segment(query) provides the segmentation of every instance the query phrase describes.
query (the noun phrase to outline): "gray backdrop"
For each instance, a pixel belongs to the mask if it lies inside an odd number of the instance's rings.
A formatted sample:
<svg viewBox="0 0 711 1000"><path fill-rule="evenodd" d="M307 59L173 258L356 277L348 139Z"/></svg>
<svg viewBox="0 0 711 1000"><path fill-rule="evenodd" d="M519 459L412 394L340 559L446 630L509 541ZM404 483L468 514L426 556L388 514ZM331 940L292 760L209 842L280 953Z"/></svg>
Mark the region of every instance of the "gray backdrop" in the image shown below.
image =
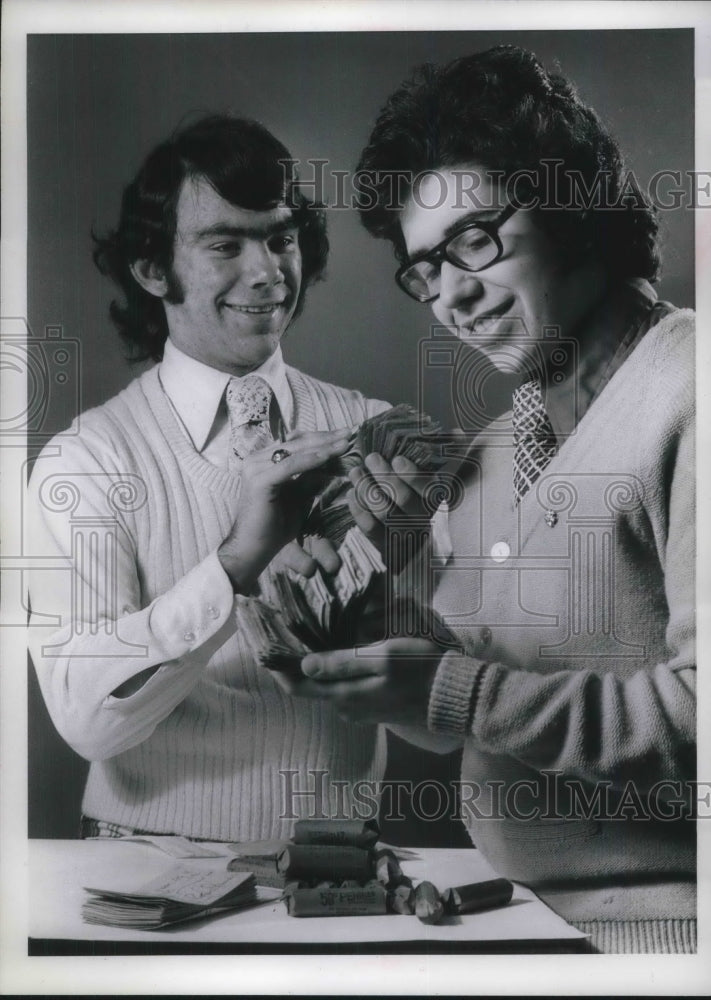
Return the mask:
<svg viewBox="0 0 711 1000"><path fill-rule="evenodd" d="M137 371L123 361L123 349L106 313L113 289L92 267L90 230L103 232L116 222L121 191L147 153L189 113L227 111L262 120L299 159L324 158L334 170L352 170L382 102L414 66L429 60L439 62L505 41L530 47L549 68L555 60L616 133L634 173L645 185L656 170L693 170L694 124L693 31L684 29L639 31L465 32L51 36L37 35L28 38L28 319L35 337L52 325L81 343L78 407L94 406L120 390ZM445 381L418 377L418 343L428 337L430 313L401 294L392 281L395 265L388 246L367 236L353 211L329 212L332 251L326 281L310 289L304 314L290 330L284 346L287 361L315 375L389 401L420 403L446 421L452 412ZM51 726L30 670L29 835L74 837L86 764L65 747ZM665 264L659 293L679 305L694 306L693 213L686 206L662 213ZM456 778L457 757L438 759L393 743L390 776ZM396 835L402 841L458 842L459 832L453 824L416 826L413 821ZM503 405L494 380L488 405L493 413ZM67 408L48 417L61 429L67 419ZM327 185L326 199L336 195Z"/></svg>

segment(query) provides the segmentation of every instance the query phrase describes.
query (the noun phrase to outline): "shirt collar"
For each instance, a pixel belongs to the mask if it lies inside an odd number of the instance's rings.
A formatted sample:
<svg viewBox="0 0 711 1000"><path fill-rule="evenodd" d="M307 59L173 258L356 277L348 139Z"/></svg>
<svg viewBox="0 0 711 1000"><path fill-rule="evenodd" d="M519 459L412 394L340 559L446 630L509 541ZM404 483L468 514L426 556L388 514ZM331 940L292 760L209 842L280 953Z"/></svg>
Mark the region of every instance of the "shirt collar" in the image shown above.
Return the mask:
<svg viewBox="0 0 711 1000"><path fill-rule="evenodd" d="M230 374L211 367L185 354L168 338L165 345L163 359L160 365L159 375L162 386L198 452L203 450L217 418L221 416L226 420L226 407L222 406L225 389L231 378ZM270 385L279 408L282 422L288 431L293 429L294 402L280 345L275 352L260 366L251 373L260 375Z"/></svg>

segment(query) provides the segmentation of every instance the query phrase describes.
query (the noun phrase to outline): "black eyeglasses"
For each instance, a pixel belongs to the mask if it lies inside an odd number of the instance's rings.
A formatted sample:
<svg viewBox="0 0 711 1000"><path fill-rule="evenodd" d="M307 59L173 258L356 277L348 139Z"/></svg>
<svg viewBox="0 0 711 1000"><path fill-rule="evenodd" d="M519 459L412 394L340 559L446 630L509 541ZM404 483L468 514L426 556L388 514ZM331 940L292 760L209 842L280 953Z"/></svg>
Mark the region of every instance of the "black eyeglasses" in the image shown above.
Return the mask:
<svg viewBox="0 0 711 1000"><path fill-rule="evenodd" d="M494 220L469 223L434 247L401 267L394 278L405 293L423 304L438 297L441 263L445 260L457 267L470 272L480 271L494 263L502 256L504 249L497 231L518 208L510 204Z"/></svg>

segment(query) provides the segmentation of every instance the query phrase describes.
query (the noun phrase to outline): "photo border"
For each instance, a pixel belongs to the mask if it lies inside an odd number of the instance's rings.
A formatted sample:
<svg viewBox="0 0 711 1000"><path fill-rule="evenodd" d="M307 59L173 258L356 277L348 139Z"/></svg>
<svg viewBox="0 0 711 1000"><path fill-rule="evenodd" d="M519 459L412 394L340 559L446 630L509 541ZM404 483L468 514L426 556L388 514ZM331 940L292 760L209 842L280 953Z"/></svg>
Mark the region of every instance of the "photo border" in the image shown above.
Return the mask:
<svg viewBox="0 0 711 1000"><path fill-rule="evenodd" d="M173 956L28 958L27 953L27 772L22 747L27 746L25 640L22 628L2 628L0 755L2 760L0 818L0 992L43 995L178 993L229 995L274 993L340 995L344 984L355 984L360 995L455 993L503 995L615 994L704 995L711 980L711 865L711 824L699 821L699 953L694 956L639 956L510 955L505 962L497 955L347 956ZM693 27L696 33L696 170L711 164L711 11L706 3L509 3L460 0L430 3L383 0L328 4L308 0L273 2L127 0L88 4L63 0L5 0L2 11L2 177L3 183L2 316L26 316L26 203L25 40L28 33L81 33L411 30L528 30ZM23 448L2 448L3 538L9 552L19 529L16 516L24 475ZM711 211L697 211L696 296L702 331L711 314ZM699 520L697 599L700 661L709 647L711 577L705 556L711 551L711 530L703 516ZM699 337L697 367L699 455L711 455L711 340ZM699 465L699 511L711 509L707 462ZM4 585L3 621L15 620L17 594ZM699 726L699 767L710 761L708 726ZM699 700L703 706L710 687L701 670ZM21 399L5 397L6 412L17 412Z"/></svg>

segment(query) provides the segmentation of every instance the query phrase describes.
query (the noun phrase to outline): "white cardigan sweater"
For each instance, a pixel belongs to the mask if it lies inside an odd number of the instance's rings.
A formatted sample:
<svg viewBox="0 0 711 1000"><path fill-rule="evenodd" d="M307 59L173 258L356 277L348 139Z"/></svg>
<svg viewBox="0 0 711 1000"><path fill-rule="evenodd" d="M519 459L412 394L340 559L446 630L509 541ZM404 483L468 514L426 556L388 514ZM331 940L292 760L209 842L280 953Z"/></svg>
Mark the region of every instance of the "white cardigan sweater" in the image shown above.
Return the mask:
<svg viewBox="0 0 711 1000"><path fill-rule="evenodd" d="M606 950L691 950L695 907L695 826L674 801L691 804L695 775L695 602L694 325L691 311L675 310L655 324L614 375L517 509L512 506L510 412L485 432L460 472L468 481L462 504L449 515L454 559L436 582L435 605L464 645L466 655L447 653L437 672L430 702L430 726L434 731L465 737L461 812L473 840L501 873L535 887L566 917L593 931Z"/></svg>

